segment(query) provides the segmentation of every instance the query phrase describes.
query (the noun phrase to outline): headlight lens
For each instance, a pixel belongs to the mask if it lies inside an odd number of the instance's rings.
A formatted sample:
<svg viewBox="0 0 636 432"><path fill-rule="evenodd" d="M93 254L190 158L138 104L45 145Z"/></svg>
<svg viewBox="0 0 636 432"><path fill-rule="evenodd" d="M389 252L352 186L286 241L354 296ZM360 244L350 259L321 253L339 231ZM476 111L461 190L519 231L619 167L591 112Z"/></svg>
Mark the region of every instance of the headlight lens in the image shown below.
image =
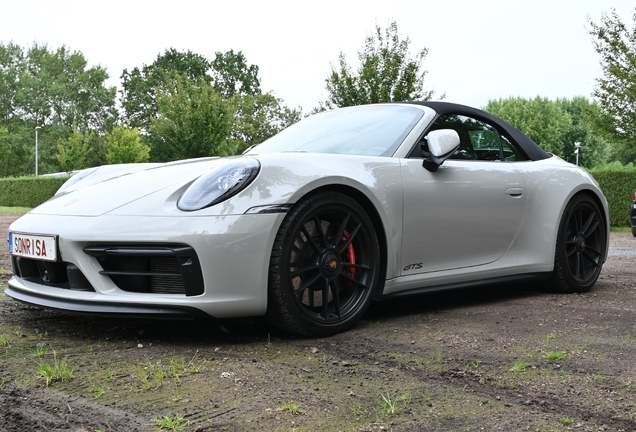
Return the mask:
<svg viewBox="0 0 636 432"><path fill-rule="evenodd" d="M202 209L219 203L237 194L251 183L257 175L260 169L260 165L259 161L253 158L240 157L236 158L221 159L217 162L211 171L198 178L181 196L178 201L177 205L180 210L187 211L193 211Z"/></svg>
<svg viewBox="0 0 636 432"><path fill-rule="evenodd" d="M54 195L58 195L68 189L72 186L85 178L96 171L100 167L95 167L80 171L71 176L58 190Z"/></svg>

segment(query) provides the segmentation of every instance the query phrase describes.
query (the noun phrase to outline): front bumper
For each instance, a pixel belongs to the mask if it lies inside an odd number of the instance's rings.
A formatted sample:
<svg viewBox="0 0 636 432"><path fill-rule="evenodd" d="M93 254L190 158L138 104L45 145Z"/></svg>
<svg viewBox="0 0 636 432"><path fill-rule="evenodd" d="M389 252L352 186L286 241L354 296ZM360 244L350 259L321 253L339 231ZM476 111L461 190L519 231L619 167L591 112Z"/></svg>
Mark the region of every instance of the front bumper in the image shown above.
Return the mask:
<svg viewBox="0 0 636 432"><path fill-rule="evenodd" d="M19 301L44 307L79 313L92 314L180 317L207 315L219 318L254 316L263 315L267 307L267 278L271 251L276 233L284 217L284 213L221 216L150 217L108 215L88 217L28 214L11 224L10 231L56 234L59 239L58 243L60 259L77 267L94 289L90 292L48 286L15 276L11 278L5 293ZM97 257L87 254L84 249L103 244L130 245L162 245L167 243L182 244L192 247L199 258L203 282L202 295L127 292L119 288L104 271Z"/></svg>

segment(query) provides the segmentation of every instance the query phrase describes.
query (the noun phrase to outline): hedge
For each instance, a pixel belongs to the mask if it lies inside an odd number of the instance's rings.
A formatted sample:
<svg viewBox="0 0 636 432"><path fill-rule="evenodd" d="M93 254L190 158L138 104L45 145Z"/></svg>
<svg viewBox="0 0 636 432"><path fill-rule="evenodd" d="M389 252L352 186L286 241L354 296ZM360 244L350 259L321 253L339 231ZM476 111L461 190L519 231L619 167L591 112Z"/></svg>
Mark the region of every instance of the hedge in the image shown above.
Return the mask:
<svg viewBox="0 0 636 432"><path fill-rule="evenodd" d="M617 227L630 226L629 216L634 192L636 188L636 168L630 167L610 167L605 169L590 170L590 172L599 183L608 201L610 209L610 225ZM69 177L52 177L42 176L39 177L0 178L0 206L15 207L35 207L50 198Z"/></svg>
<svg viewBox="0 0 636 432"><path fill-rule="evenodd" d="M632 170L623 170L619 171L609 170L593 170L589 172L598 182L608 202L610 210L610 226L617 227L623 227L630 226L630 211L636 186L636 169Z"/></svg>
<svg viewBox="0 0 636 432"><path fill-rule="evenodd" d="M52 197L55 193L68 178L67 176L59 177L48 177L44 176L41 177L0 178L0 206L13 207L35 207Z"/></svg>

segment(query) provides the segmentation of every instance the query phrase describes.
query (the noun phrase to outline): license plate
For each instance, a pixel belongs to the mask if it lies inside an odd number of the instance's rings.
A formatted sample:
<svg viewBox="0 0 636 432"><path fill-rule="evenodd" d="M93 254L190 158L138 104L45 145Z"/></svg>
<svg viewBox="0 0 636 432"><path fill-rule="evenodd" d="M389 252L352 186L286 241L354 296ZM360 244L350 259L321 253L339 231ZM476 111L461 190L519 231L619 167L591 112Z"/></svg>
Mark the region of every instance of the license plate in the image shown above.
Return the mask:
<svg viewBox="0 0 636 432"><path fill-rule="evenodd" d="M57 253L56 236L52 235L37 235L9 232L9 251L11 255L40 260L49 261L57 261Z"/></svg>

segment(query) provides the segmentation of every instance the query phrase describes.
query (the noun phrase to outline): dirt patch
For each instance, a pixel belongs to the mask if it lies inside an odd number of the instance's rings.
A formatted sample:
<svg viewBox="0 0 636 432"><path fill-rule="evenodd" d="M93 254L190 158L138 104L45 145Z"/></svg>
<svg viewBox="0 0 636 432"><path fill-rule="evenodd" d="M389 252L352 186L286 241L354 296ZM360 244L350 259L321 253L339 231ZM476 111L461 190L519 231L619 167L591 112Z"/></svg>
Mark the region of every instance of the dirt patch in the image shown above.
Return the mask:
<svg viewBox="0 0 636 432"><path fill-rule="evenodd" d="M635 275L636 241L630 233L611 233L611 255L593 292L582 295L554 295L530 285L507 285L418 296L375 304L353 330L331 338L303 339L282 334L258 319L253 324L227 321L145 321L130 319L102 319L69 315L26 306L0 294L0 408L0 430L7 431L139 431L164 429L196 431L292 430L303 431L381 431L533 430L628 431L636 429L636 294ZM0 276L4 282L9 278L9 261L3 249L0 255ZM0 229L3 233L16 215L2 215Z"/></svg>

